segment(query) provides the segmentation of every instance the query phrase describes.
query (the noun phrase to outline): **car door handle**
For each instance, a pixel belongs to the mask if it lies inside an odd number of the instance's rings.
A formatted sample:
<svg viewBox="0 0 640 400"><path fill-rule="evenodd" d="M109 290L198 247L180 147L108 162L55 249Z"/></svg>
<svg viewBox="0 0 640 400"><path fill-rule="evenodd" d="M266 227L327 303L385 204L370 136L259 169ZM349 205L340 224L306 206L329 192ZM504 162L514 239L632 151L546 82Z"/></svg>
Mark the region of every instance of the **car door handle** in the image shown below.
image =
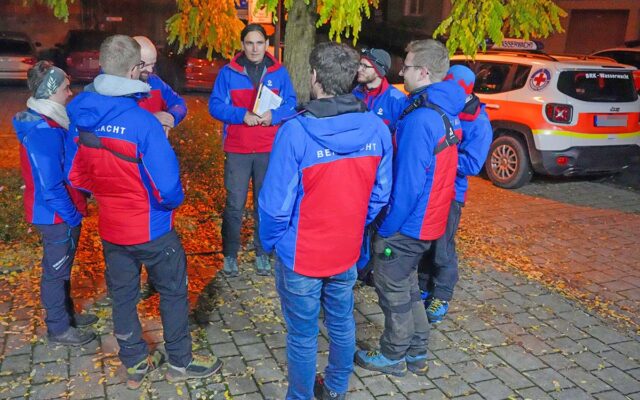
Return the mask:
<svg viewBox="0 0 640 400"><path fill-rule="evenodd" d="M486 106L486 108L491 109L496 109L496 110L500 109L500 105L498 104L494 104L488 103L484 106Z"/></svg>

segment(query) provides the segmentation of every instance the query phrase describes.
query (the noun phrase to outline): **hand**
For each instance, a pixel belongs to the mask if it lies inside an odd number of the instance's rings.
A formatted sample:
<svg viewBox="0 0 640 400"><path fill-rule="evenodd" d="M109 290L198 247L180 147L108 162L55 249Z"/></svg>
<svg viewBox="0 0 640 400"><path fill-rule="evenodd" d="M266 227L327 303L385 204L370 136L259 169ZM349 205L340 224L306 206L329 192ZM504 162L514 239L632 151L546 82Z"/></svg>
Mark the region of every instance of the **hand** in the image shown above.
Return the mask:
<svg viewBox="0 0 640 400"><path fill-rule="evenodd" d="M252 112L251 111L247 111L245 115L243 120L246 125L251 126L255 126L259 124L260 122L260 117Z"/></svg>
<svg viewBox="0 0 640 400"><path fill-rule="evenodd" d="M272 114L271 110L268 110L264 115L259 118L259 123L263 126L270 126L272 123Z"/></svg>
<svg viewBox="0 0 640 400"><path fill-rule="evenodd" d="M174 127L175 121L174 117L170 113L162 111L154 113L154 115L164 127L169 128L169 129Z"/></svg>

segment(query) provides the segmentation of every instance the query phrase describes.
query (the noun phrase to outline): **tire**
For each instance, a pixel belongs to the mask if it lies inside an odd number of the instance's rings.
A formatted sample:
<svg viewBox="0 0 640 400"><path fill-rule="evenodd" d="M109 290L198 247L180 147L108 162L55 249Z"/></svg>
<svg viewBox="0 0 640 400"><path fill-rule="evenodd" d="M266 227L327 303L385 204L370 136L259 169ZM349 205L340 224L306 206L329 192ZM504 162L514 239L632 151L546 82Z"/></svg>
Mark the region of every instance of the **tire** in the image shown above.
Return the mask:
<svg viewBox="0 0 640 400"><path fill-rule="evenodd" d="M531 179L533 174L526 146L522 141L512 136L506 135L498 137L494 140L490 148L489 154L485 163L485 168L488 178L497 186L502 188L511 189L519 188L527 184Z"/></svg>

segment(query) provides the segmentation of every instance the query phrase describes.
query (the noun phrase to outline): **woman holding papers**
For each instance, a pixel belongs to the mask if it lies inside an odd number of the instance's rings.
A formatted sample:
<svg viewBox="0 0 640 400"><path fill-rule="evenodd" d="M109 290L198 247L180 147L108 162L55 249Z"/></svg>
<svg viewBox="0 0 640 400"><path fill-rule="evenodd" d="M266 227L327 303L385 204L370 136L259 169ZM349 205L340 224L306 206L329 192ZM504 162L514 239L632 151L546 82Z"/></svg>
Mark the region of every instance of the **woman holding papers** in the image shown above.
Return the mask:
<svg viewBox="0 0 640 400"><path fill-rule="evenodd" d="M240 231L250 178L253 183L254 211L255 218L254 241L256 255L255 266L257 274L268 275L271 269L268 256L262 248L258 235L257 198L266 172L273 141L279 124L286 118L295 114L296 98L295 92L286 68L267 52L268 40L264 27L257 24L248 24L241 33L242 49L219 73L209 100L209 112L215 118L223 122L223 143L225 154L225 174L224 178L227 195L222 226L222 232L224 263L223 273L231 277L238 275L237 254L240 248Z"/></svg>

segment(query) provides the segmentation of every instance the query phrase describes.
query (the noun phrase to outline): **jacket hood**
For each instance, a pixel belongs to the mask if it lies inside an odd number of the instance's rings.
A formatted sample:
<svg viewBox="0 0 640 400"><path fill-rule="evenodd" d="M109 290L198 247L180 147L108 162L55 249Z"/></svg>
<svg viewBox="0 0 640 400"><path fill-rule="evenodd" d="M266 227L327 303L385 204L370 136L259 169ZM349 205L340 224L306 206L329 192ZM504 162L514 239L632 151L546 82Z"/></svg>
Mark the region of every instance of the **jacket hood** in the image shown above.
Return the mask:
<svg viewBox="0 0 640 400"><path fill-rule="evenodd" d="M105 122L113 119L130 109L138 107L136 100L130 97L114 97L102 95L95 92L86 91L77 95L67 106L67 111L72 124L81 129L92 131L99 127Z"/></svg>
<svg viewBox="0 0 640 400"><path fill-rule="evenodd" d="M25 110L18 113L13 117L12 123L15 130L19 137L22 137L25 133L34 128L41 123L45 122L43 118L38 114L33 111L29 110Z"/></svg>
<svg viewBox="0 0 640 400"><path fill-rule="evenodd" d="M120 96L128 96L141 94L150 92L151 88L148 84L139 80L135 80L108 74L100 74L94 79L93 83L85 87L85 91L93 91L105 96L111 96L115 97Z"/></svg>
<svg viewBox="0 0 640 400"><path fill-rule="evenodd" d="M372 139L377 128L376 124L382 123L373 113L367 112L365 104L351 94L329 98L313 100L304 105L305 114L296 118L301 124L305 130L316 142L338 154L348 154L359 150Z"/></svg>
<svg viewBox="0 0 640 400"><path fill-rule="evenodd" d="M434 83L424 88L412 93L412 97L426 92L428 101L437 105L450 115L456 116L463 110L467 96L461 86L452 80Z"/></svg>

